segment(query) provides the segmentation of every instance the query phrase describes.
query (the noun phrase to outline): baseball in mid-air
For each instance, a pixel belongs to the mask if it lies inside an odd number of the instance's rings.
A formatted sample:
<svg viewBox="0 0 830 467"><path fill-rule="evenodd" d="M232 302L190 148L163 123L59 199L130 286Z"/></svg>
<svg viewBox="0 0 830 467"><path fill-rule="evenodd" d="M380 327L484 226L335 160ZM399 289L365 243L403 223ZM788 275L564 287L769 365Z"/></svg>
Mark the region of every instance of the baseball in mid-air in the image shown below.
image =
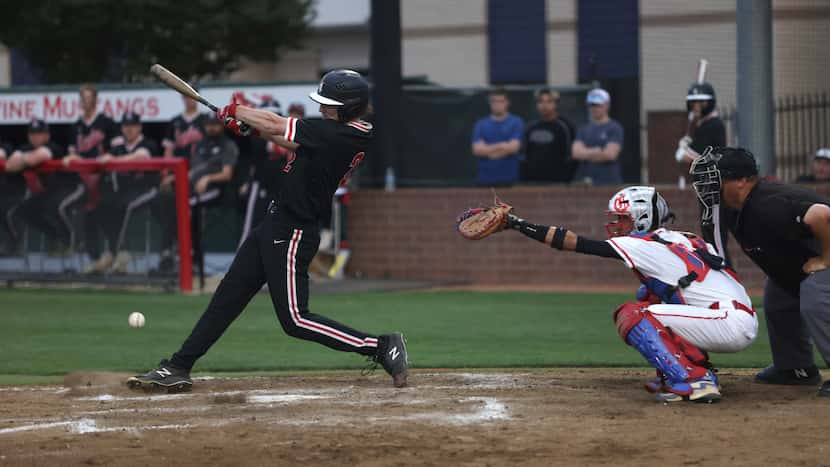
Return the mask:
<svg viewBox="0 0 830 467"><path fill-rule="evenodd" d="M144 326L145 322L145 318L143 314L139 312L134 312L129 315L128 322L130 327L135 328L140 328Z"/></svg>

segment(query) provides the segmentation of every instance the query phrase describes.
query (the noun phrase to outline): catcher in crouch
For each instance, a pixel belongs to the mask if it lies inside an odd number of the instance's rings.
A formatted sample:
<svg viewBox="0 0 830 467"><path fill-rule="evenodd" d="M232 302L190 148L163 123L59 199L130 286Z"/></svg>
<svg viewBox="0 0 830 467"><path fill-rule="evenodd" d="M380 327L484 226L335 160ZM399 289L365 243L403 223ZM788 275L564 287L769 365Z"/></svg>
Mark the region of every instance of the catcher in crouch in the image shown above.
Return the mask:
<svg viewBox="0 0 830 467"><path fill-rule="evenodd" d="M613 314L620 338L639 352L657 371L657 378L644 386L662 402L690 401L711 402L721 399L720 387L706 352L737 352L748 346L756 338L758 323L750 299L736 276L715 253L714 247L693 234L668 230L663 226L674 218L666 202L653 187L633 186L619 191L609 200L606 227L609 239L604 241L588 239L564 228L533 224L512 214L510 207L499 202L495 207L466 211L459 220L458 229L463 236L473 239L482 238L501 229L512 229L554 248L620 260L633 271L642 284L636 294L636 300L619 306Z"/></svg>

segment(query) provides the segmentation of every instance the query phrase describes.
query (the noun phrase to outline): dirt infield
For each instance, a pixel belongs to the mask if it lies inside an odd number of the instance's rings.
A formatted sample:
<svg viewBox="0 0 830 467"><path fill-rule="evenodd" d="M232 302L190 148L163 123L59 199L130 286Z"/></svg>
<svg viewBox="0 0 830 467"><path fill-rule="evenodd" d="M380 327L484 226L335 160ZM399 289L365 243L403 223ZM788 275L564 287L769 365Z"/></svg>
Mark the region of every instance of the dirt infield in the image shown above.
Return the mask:
<svg viewBox="0 0 830 467"><path fill-rule="evenodd" d="M826 443L830 425L830 400L815 397L815 388L762 386L750 383L750 370L723 371L724 401L710 405L655 403L639 384L652 376L647 370L601 369L550 369L490 372L420 371L411 375L411 387L400 390L389 387L387 377L350 374L242 378L198 379L191 394L153 395L130 392L120 384L122 375L92 373L67 375L63 386L0 387L0 465L194 465L371 465L596 465L689 466L830 465Z"/></svg>

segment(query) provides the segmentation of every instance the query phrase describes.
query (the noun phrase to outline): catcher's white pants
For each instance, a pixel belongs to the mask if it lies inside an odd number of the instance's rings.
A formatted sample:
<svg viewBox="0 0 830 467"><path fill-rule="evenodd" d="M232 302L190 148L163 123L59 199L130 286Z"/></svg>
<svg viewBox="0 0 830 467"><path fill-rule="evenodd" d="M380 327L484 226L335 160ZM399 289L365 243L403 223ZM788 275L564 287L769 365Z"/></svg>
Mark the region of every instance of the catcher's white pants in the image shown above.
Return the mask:
<svg viewBox="0 0 830 467"><path fill-rule="evenodd" d="M670 327L674 332L702 350L720 353L732 353L742 350L752 343L757 335L758 323L756 314L737 308L730 302L721 302L719 308L715 309L685 305L663 304L656 304L648 307L649 312L666 327Z"/></svg>

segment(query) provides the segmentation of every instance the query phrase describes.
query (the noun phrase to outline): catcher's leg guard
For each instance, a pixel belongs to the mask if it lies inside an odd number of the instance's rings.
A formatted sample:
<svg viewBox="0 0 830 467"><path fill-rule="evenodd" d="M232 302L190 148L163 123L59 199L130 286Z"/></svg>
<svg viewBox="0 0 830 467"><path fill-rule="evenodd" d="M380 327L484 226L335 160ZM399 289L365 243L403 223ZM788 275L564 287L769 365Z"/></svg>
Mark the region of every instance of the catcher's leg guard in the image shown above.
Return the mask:
<svg viewBox="0 0 830 467"><path fill-rule="evenodd" d="M654 317L647 310L648 303L634 302L621 305L615 312L614 317L620 337L627 343L638 350L652 366L656 368L664 378L662 390L683 396L691 394L692 388L689 382L704 376L707 372L705 368L692 362L679 347L672 334Z"/></svg>

